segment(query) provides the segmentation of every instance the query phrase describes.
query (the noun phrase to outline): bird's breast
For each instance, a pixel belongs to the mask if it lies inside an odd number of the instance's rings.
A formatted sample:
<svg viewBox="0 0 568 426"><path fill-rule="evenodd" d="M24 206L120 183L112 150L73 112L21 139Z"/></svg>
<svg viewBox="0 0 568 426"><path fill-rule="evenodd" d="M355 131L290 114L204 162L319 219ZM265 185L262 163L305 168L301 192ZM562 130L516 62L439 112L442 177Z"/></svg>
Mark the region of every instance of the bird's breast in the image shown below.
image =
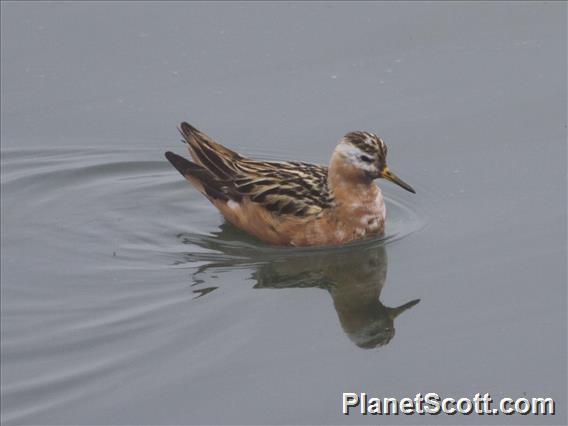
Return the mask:
<svg viewBox="0 0 568 426"><path fill-rule="evenodd" d="M371 193L357 194L351 195L348 200L338 204L335 214L337 223L335 233L338 240L348 241L363 238L368 235L373 234L379 234L384 232L385 214L386 214L385 203L379 188Z"/></svg>
<svg viewBox="0 0 568 426"><path fill-rule="evenodd" d="M370 188L363 191L344 192L340 194L335 194L335 203L333 207L324 210L321 215L305 219L282 217L278 219L275 228L279 230L280 235L287 236L289 243L294 246L327 245L340 244L364 238L371 235L384 233L385 213L385 204L379 188L374 184L374 188Z"/></svg>

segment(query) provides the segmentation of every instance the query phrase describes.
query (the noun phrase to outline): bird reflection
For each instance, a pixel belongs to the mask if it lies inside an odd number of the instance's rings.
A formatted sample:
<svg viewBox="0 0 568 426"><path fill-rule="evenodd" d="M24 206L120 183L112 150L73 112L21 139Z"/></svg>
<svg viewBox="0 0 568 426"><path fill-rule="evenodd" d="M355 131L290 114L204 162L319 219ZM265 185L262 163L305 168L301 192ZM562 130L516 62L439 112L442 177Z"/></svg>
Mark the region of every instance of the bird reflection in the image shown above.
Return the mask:
<svg viewBox="0 0 568 426"><path fill-rule="evenodd" d="M419 299L412 300L397 307L387 307L379 300L387 277L387 256L385 246L368 244L323 250L287 250L268 248L264 250L247 246L248 248L226 245L221 242L232 240L235 235L235 229L230 225L224 224L215 238L207 241L201 238L193 238L189 235L181 235L183 241L212 249L222 251L224 255L222 260L205 259L203 254L197 258L195 254L186 254L183 263L190 261L207 261L199 267L194 275L194 285L204 284L204 280L196 277L210 268L223 268L247 263L256 269L251 276L256 282L254 289L322 288L330 294L342 328L353 343L359 347L367 349L379 347L388 343L395 334L394 321L396 317L418 303ZM199 298L213 291L217 287L207 287L193 290Z"/></svg>

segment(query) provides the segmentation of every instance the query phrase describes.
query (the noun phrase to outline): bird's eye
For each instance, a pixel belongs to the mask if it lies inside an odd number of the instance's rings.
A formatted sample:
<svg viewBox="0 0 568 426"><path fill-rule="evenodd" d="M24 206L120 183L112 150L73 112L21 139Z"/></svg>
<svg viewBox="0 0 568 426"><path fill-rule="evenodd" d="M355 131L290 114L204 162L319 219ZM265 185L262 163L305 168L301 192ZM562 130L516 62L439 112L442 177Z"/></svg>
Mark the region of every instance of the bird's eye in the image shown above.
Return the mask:
<svg viewBox="0 0 568 426"><path fill-rule="evenodd" d="M363 155L359 157L360 159L361 160L367 163L371 163L372 161L373 160L369 157L365 155Z"/></svg>

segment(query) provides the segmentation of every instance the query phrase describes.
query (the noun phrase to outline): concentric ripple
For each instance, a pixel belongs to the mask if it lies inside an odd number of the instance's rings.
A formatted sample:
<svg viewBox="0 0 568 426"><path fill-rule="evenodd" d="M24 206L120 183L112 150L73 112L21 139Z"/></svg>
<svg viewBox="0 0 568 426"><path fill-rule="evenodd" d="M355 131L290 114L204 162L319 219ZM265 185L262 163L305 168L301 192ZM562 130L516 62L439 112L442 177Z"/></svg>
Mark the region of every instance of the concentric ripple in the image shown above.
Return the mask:
<svg viewBox="0 0 568 426"><path fill-rule="evenodd" d="M336 247L303 249L270 247L227 224L209 203L180 177L163 158L161 150L108 150L92 148L91 149L13 150L3 152L2 192L5 200L4 211L7 224L11 219L26 222L26 232L49 233L64 229L53 242L70 251L81 249L77 239L85 239L98 246L99 256L111 254L125 261L122 266L130 269L137 260L137 267L148 268L171 265L170 258L183 251L198 253L214 251L230 260L238 251L240 257L247 255L256 257L260 255L279 256L294 253L327 250L352 250L371 245L388 243L399 240L420 229L425 223L424 216L389 188L384 189L387 211L386 235ZM284 159L284 153L277 154L257 151L250 154L267 159ZM99 269L102 265L92 264L93 268Z"/></svg>
<svg viewBox="0 0 568 426"><path fill-rule="evenodd" d="M84 403L94 397L103 399L115 389L117 381L138 378L147 361L165 358L181 349L175 336L191 331L194 336L206 335L217 310L208 306L207 294L218 287L241 281L244 298L250 290L249 277L254 277L257 266L289 258L320 258L328 253L363 251L401 239L420 229L424 223L423 215L403 199L385 190L388 216L387 235L341 246L322 248L280 248L268 246L225 222L206 199L189 186L169 164L158 149L113 149L93 147L28 150L7 150L2 152L2 308L3 422L34 423L63 407L70 411L78 400ZM284 159L284 153L251 152L260 158Z"/></svg>

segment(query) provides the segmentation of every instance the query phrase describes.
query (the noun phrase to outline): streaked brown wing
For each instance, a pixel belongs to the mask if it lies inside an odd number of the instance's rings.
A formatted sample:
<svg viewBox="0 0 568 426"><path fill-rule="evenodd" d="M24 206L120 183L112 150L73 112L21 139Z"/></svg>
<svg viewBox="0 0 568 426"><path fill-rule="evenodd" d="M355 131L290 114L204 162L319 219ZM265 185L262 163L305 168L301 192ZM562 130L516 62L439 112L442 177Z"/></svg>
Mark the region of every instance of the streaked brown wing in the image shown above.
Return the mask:
<svg viewBox="0 0 568 426"><path fill-rule="evenodd" d="M210 137L187 123L181 123L180 131L188 145L189 150L196 164L202 167L209 172L207 185L216 191L227 195L232 199L242 196L248 197L252 202L260 204L269 211L274 213L295 215L301 217L312 215L316 215L333 203L327 184L327 168L314 164L298 162L258 161L247 158L217 143Z"/></svg>
<svg viewBox="0 0 568 426"><path fill-rule="evenodd" d="M244 196L248 196L250 200L261 205L268 210L280 214L289 214L302 217L312 215L316 215L333 203L327 184L327 167L307 163L291 162L266 162L247 160L236 161L235 166L240 172L233 180L235 190Z"/></svg>

